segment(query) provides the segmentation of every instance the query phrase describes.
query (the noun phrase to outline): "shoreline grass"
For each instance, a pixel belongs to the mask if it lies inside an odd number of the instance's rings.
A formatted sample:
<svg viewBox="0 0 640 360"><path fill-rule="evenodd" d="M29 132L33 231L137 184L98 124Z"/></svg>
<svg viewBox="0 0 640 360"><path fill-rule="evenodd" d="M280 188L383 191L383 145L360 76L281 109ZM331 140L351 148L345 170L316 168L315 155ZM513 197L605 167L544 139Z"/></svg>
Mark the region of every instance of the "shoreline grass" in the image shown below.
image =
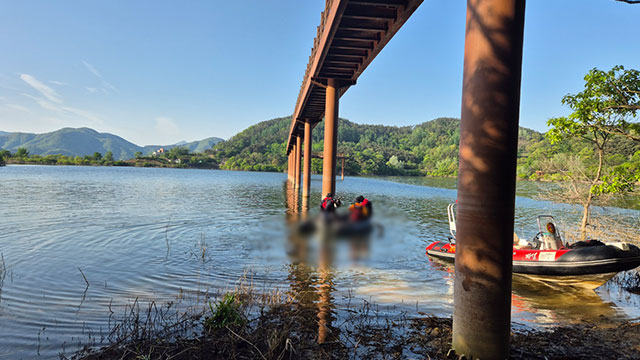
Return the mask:
<svg viewBox="0 0 640 360"><path fill-rule="evenodd" d="M171 303L161 306L150 302L146 308L137 301L127 307L123 315L110 321L111 331L102 344L95 339L81 350L68 356L60 354L61 359L336 359L455 359L460 358L451 352L452 320L447 317L437 317L421 312L391 311L365 301L355 307L350 300L343 308L329 308L322 294L284 292L279 290L259 293L250 284L242 283L232 291L224 294L219 301L208 301L205 306L184 311L178 309ZM640 358L640 323L638 319L621 321L604 319L596 325L588 322L539 330L513 328L511 336L511 359L629 359Z"/></svg>

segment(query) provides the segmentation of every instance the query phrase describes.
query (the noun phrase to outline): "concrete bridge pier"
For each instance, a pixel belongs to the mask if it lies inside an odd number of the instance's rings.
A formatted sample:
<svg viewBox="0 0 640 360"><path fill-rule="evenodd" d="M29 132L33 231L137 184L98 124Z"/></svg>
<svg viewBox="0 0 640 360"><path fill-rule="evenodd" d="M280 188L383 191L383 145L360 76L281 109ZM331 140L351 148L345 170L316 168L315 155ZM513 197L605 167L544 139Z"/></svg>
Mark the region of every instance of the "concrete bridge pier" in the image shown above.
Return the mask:
<svg viewBox="0 0 640 360"><path fill-rule="evenodd" d="M504 359L509 358L513 229L517 148L525 0L467 0L467 12L459 158L457 228L455 267L453 327L453 348L458 356L464 355L467 359Z"/></svg>
<svg viewBox="0 0 640 360"><path fill-rule="evenodd" d="M309 197L310 191L311 165L312 151L312 127L310 121L305 121L304 130L304 154L303 177L303 188L302 192L303 200L308 197Z"/></svg>
<svg viewBox="0 0 640 360"><path fill-rule="evenodd" d="M325 105L325 122L324 141L323 170L322 197L323 199L327 193L335 193L336 173L336 160L337 146L338 124L339 90L339 82L335 79L328 79L326 88Z"/></svg>
<svg viewBox="0 0 640 360"><path fill-rule="evenodd" d="M291 167L292 163L291 158L291 154L290 152L286 155L288 156L287 165L287 181L291 181Z"/></svg>
<svg viewBox="0 0 640 360"><path fill-rule="evenodd" d="M299 191L300 187L301 169L301 138L299 135L296 139L295 151L293 152L295 153L294 158L295 163L294 176L294 187L296 191Z"/></svg>
<svg viewBox="0 0 640 360"><path fill-rule="evenodd" d="M288 155L288 180L289 182L293 182L294 176L294 161L293 159L294 151L291 151Z"/></svg>

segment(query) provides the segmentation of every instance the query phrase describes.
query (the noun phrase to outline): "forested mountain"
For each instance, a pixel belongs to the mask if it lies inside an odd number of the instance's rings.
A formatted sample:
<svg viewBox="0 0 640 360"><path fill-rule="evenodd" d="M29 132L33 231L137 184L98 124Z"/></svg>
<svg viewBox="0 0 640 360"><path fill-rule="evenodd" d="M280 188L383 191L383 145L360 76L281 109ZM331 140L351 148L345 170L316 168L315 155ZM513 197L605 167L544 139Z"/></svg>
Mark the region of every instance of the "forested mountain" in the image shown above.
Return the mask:
<svg viewBox="0 0 640 360"><path fill-rule="evenodd" d="M459 119L449 118L440 118L414 126L397 127L393 126L356 124L341 118L339 125L338 153L346 155L345 173L349 174L376 175L410 175L455 176L458 169ZM291 118L286 117L265 121L250 127L223 143L219 144L213 148L213 153L221 168L263 171L285 171L287 158L284 154ZM518 177L523 178L534 178L541 176L542 162L558 153L579 153L583 151L592 152L590 145L576 140L552 146L542 133L521 127L519 131L518 166ZM611 164L616 165L630 158L640 147L637 143L621 138L611 143ZM313 130L313 152L320 152L323 148L323 122ZM321 159L313 159L311 169L315 172L321 172Z"/></svg>
<svg viewBox="0 0 640 360"><path fill-rule="evenodd" d="M112 152L115 159L124 159L133 158L135 151L142 151L142 148L119 137L108 133L99 133L93 129L85 128L64 128L53 132L40 134L20 133L8 133L0 136L0 149L2 149L14 152L19 148L26 148L30 154L47 155L59 154L69 156L82 156L98 152L104 154L108 151Z"/></svg>
<svg viewBox="0 0 640 360"><path fill-rule="evenodd" d="M118 136L107 133L101 133L89 128L64 128L53 132L40 134L0 132L0 149L16 152L18 148L26 148L30 154L45 155L51 155L58 154L68 156L80 156L91 155L97 152L103 155L110 151L113 155L114 159L119 160L134 158L136 152L148 154L160 148L170 149L178 145L154 145L142 147L132 143ZM181 146L189 149L191 153L203 152L223 140L219 138L211 137L206 139L182 144Z"/></svg>
<svg viewBox="0 0 640 360"><path fill-rule="evenodd" d="M188 149L190 153L204 153L206 149L211 149L214 145L225 140L215 137L211 137L199 141L187 142L181 142L176 144L170 145L150 145L144 146L142 150L143 154L148 154L153 152L160 148L164 148L166 150L179 146Z"/></svg>
<svg viewBox="0 0 640 360"><path fill-rule="evenodd" d="M441 118L415 126L400 127L377 125L361 125L340 118L338 141L338 153L346 155L345 172L349 174L403 175L410 174L451 175L457 171L457 148L459 140L459 121L455 119ZM285 146L292 117L285 117L262 122L246 129L225 142L214 147L214 155L224 169L283 171L286 167ZM323 148L323 121L313 131L313 152L320 152ZM315 172L321 172L321 159L313 159L311 169Z"/></svg>
<svg viewBox="0 0 640 360"><path fill-rule="evenodd" d="M284 117L261 122L242 131L227 141L217 138L208 138L198 142L140 147L114 135L102 133L87 128L75 129L67 128L44 134L12 133L0 133L0 149L16 152L18 148L26 148L30 154L78 156L92 155L97 152L103 155L110 151L115 159L132 159L137 151L147 155L161 147L168 150L178 146L189 149L189 153L206 152L209 160L223 169L263 171L285 171L287 158L285 148L292 117ZM440 118L417 125L401 127L357 124L341 118L339 125L338 153L346 155L345 173L351 175L409 175L456 176L458 171L459 119L451 118ZM540 132L520 127L518 153L518 177L522 179L553 178L555 172L547 169L549 160L563 161L571 155L576 155L585 160L586 166L593 166L595 159L594 145L576 138L552 145ZM631 162L640 167L640 143L620 137L609 141L605 165L612 167ZM324 122L320 122L313 131L313 152L323 151ZM312 159L312 171L319 174L322 170L322 159Z"/></svg>

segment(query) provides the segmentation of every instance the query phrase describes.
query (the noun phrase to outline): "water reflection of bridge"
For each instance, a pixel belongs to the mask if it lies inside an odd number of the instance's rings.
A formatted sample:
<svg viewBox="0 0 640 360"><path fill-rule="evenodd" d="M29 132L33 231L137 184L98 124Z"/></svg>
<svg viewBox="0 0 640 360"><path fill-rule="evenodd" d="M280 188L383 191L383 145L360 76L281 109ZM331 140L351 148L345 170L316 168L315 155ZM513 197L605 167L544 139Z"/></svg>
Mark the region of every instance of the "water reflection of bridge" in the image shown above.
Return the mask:
<svg viewBox="0 0 640 360"><path fill-rule="evenodd" d="M458 224L454 296L453 349L469 358L507 358L509 352L511 280L511 249L515 200L515 177L525 0L468 0L467 5L458 184ZM286 150L289 157L288 178L297 193L303 174L302 189L303 200L309 197L312 129L324 118L324 133L322 194L335 193L339 98L346 92L419 6L423 0L327 0L309 59L293 115ZM301 162L303 141L305 162Z"/></svg>
<svg viewBox="0 0 640 360"><path fill-rule="evenodd" d="M338 238L332 234L319 231L312 236L308 234L302 234L296 230L302 221L311 221L308 217L308 203L303 200L301 205L299 191L296 191L290 182L286 182L284 186L285 198L285 204L287 211L287 222L290 227L287 253L291 261L289 272L290 291L295 305L301 313L313 314L313 318L303 325L307 331L314 326L317 330L317 338L319 343L331 342L337 339L341 329L333 325L336 318L335 299L334 294L336 290L334 283L335 274L334 263ZM357 261L368 256L369 248L370 234L352 236L344 240L349 244L352 260ZM316 246L311 245L312 240Z"/></svg>

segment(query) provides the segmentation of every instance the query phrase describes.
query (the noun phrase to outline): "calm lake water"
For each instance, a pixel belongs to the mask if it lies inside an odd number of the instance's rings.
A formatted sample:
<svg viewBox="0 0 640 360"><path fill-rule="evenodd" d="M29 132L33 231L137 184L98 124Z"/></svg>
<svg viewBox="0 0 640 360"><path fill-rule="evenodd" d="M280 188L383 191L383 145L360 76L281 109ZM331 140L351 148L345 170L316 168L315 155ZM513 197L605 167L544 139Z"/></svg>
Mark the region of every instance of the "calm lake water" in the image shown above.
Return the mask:
<svg viewBox="0 0 640 360"><path fill-rule="evenodd" d="M110 315L122 313L125 305L135 302L179 303L186 307L204 303L209 296L214 299L235 286L240 278L249 278L257 288L295 290L300 280L300 264L306 265L307 278L331 279L327 298L333 308L365 300L387 309L425 312L450 317L453 307L453 267L429 260L425 255L425 245L448 235L446 205L456 199L455 180L421 180L413 185L385 179L348 177L337 183L338 193L347 201L362 193L373 201L377 227L370 237L356 241L338 241L326 247L313 238L305 239L291 236L286 220L296 216L285 186L286 174L224 171L109 167L9 166L0 169L0 358L56 358L61 351L68 355L91 338L99 340L108 332ZM537 327L611 318L640 318L639 297L609 283L594 292L562 289L516 281L514 285L512 319L514 326ZM577 222L580 210L575 207L517 197L516 233L528 239L536 233L535 216L544 213L557 215L565 223ZM640 218L640 212L607 207L602 212L632 222ZM313 177L310 215L316 214L320 197L321 177Z"/></svg>

